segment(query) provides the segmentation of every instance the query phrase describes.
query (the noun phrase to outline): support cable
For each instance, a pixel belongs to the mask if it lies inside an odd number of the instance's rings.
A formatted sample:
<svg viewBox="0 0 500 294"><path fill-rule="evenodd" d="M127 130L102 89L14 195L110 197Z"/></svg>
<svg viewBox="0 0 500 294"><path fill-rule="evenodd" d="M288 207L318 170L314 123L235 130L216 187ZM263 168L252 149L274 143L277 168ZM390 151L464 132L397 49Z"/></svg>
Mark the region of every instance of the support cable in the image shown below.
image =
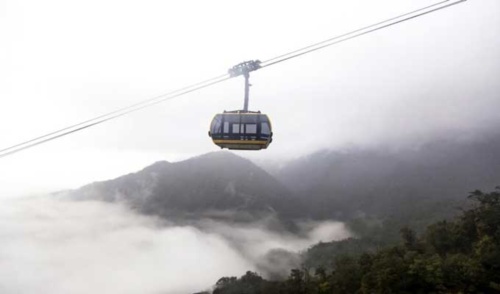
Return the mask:
<svg viewBox="0 0 500 294"><path fill-rule="evenodd" d="M461 3L468 0L460 0L455 2L429 10L416 14L409 13L404 15L412 15L405 18L396 17L391 19L399 19L399 20L380 26L373 28L375 25L366 27L372 29L366 30L361 29L326 40L315 45L308 46L298 50L295 50L286 54L280 55L281 58L273 58L268 60L261 63L261 68L268 67L312 52L334 45L380 30L426 15ZM420 9L416 11L423 11ZM383 21L382 24L387 22ZM448 2L448 0L443 2ZM433 7L434 5L430 6Z"/></svg>
<svg viewBox="0 0 500 294"><path fill-rule="evenodd" d="M285 58L293 54L301 52L306 50L312 48L322 45L326 43L331 42L350 35L364 31L369 29L401 18L410 15L423 11L430 8L435 7L450 1L451 0L445 0L419 9L401 15L384 20L368 26L345 33L308 46L300 48L290 52L276 56L270 59L263 61L264 64L269 64L276 60Z"/></svg>
<svg viewBox="0 0 500 294"><path fill-rule="evenodd" d="M111 112L115 114L110 116L111 113L102 116L102 120L89 120L89 124L80 123L43 136L38 137L37 139L33 139L24 143L18 144L18 148L11 147L4 149L6 152L0 153L0 158L2 158L21 151L56 139L94 126L105 122L125 115L157 104L207 87L223 82L231 78L227 75L221 77L217 80L211 78L212 82L195 87L186 87L184 91L178 90L170 93L178 93L174 95L167 94L156 97L153 99L148 100L148 103L136 103L136 107L130 108L131 107L123 108L127 111L119 112L120 111Z"/></svg>
<svg viewBox="0 0 500 294"><path fill-rule="evenodd" d="M119 109L46 134L14 145L0 150L0 158L4 157L41 144L91 127L162 102L223 82L237 76L247 74L252 71L271 66L330 46L331 46L365 35L380 30L447 8L468 0L459 0L443 5L451 0L445 0L383 21L310 45L275 57L262 62L258 61L252 61L243 63L232 68L227 73L186 87L133 104ZM246 64L245 66L241 67L242 64Z"/></svg>
<svg viewBox="0 0 500 294"><path fill-rule="evenodd" d="M224 74L195 84L190 85L180 89L164 94L130 105L116 110L108 113L103 114L98 116L64 128L56 130L38 137L17 144L4 149L0 150L0 155L7 151L33 142L66 131L72 132L68 130L87 124L100 119L104 119L109 116L126 111L133 108L139 107L142 105L147 104L182 91L196 87L228 76L228 74Z"/></svg>

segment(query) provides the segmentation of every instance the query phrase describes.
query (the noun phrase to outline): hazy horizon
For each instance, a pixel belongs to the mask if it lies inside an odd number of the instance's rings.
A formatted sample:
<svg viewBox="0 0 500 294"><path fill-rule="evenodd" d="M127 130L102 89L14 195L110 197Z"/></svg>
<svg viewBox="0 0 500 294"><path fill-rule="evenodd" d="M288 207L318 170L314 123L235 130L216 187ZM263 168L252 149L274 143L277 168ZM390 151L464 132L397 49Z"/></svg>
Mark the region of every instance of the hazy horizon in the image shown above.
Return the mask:
<svg viewBox="0 0 500 294"><path fill-rule="evenodd" d="M474 189L493 189L500 181L500 0L468 1L284 62L251 73L250 109L270 115L274 139L267 150L229 153L242 157L214 156L196 160L198 156L220 151L207 134L214 114L243 107L243 80L241 76L8 156L0 158L0 293L190 293L208 290L223 276L240 276L252 270L268 278L286 278L292 268L301 268L309 257L318 266L333 267L333 260L346 254L372 254L387 245L397 245L401 227L421 232L435 220L449 220ZM0 149L181 88L225 73L233 66L247 60L264 60L436 3L447 5L455 1L408 0L296 1L172 1L104 0L70 1L0 0ZM443 267L457 264L470 266L477 275L481 272L479 256L454 255L452 260L439 259ZM424 269L407 280L415 280L428 274L424 261L405 243L416 268ZM470 234L470 248L489 245L490 235ZM432 246L421 246L426 255L439 258ZM141 171L159 160L173 162ZM312 282L325 282L311 274ZM408 229L406 238L417 240Z"/></svg>
<svg viewBox="0 0 500 294"><path fill-rule="evenodd" d="M248 59L264 59L433 3L389 0L375 3L358 0L347 3L319 1L305 5L299 2L256 2L246 8L247 15L259 15L259 19L248 23L237 21L241 12L235 2L223 1L212 4L194 1L188 4L91 1L80 5L55 1L42 3L27 1L4 1L0 16L0 34L9 46L0 46L1 76L6 82L0 89L0 96L5 97L0 113L0 146L5 147L33 137L226 71L232 65ZM498 0L472 1L257 72L252 75L250 108L267 112L273 121L274 141L267 151L244 155L256 161L282 161L306 155L320 149L369 148L394 148L418 145L442 136L473 137L478 133L498 129L499 85L500 19L495 12L500 9ZM2 159L0 163L0 197L13 197L80 186L89 182L112 178L143 167L158 160L176 161L217 150L207 135L208 125L214 114L223 110L241 108L243 91L241 77L221 84Z"/></svg>

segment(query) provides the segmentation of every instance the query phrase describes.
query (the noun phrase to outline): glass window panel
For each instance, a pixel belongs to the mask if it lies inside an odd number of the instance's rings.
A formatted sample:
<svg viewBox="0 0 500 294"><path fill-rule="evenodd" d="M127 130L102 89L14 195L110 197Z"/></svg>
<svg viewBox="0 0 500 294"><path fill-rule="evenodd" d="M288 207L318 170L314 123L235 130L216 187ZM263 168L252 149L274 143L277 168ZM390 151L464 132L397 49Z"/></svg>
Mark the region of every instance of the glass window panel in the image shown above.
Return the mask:
<svg viewBox="0 0 500 294"><path fill-rule="evenodd" d="M270 135L270 131L269 124L266 122L262 122L261 125L261 134L264 135Z"/></svg>
<svg viewBox="0 0 500 294"><path fill-rule="evenodd" d="M224 124L224 133L227 133L225 134L229 133L229 122L225 121Z"/></svg>
<svg viewBox="0 0 500 294"><path fill-rule="evenodd" d="M246 124L245 126L246 128L245 133L248 134L256 134L257 132L257 124Z"/></svg>
<svg viewBox="0 0 500 294"><path fill-rule="evenodd" d="M240 121L240 115L236 114L225 114L225 121L227 121L231 123L239 123Z"/></svg>
<svg viewBox="0 0 500 294"><path fill-rule="evenodd" d="M246 115L241 115L241 121L244 123L256 123L258 122L258 118L259 114L244 114Z"/></svg>
<svg viewBox="0 0 500 294"><path fill-rule="evenodd" d="M221 121L221 117L219 116L215 116L212 122L211 129L211 133L216 134L222 133L221 132L221 125L222 127Z"/></svg>
<svg viewBox="0 0 500 294"><path fill-rule="evenodd" d="M235 134L239 134L240 132L240 124L232 124L232 133Z"/></svg>

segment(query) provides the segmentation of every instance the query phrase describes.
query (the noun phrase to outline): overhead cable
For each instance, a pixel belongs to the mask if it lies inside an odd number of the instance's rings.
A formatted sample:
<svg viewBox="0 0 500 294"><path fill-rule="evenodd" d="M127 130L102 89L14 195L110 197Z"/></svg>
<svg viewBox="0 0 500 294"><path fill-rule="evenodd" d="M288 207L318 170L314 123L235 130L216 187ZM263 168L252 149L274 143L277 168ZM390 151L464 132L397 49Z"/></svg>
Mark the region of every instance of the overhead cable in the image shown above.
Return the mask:
<svg viewBox="0 0 500 294"><path fill-rule="evenodd" d="M202 83L194 84L200 86L190 87L185 87L183 91L179 90L153 98L141 103L137 103L128 107L100 116L101 119L97 120L98 119L88 120L89 123L83 122L51 133L25 142L9 148L3 149L5 152L0 153L0 158L4 157L41 144L48 142L73 133L80 131L105 122L154 105L204 88L217 84L230 79L229 75L222 76L218 79L214 79L206 80L212 82L200 84Z"/></svg>
<svg viewBox="0 0 500 294"><path fill-rule="evenodd" d="M7 156L56 139L91 127L162 102L176 98L181 96L225 81L233 77L230 74L226 73L165 94L154 97L84 121L31 139L0 150L0 158ZM454 1L446 0L406 13L402 14L374 24L343 34L322 41L275 57L261 62L260 68L265 68L330 46L332 46L392 26L434 12L441 10L466 1L462 0Z"/></svg>
<svg viewBox="0 0 500 294"><path fill-rule="evenodd" d="M408 17L401 18L402 16L392 18L388 20L357 30L331 38L321 42L293 51L265 61L261 63L261 68L269 67L278 63L292 59L318 50L350 40L367 34L393 26L400 23L426 15L458 4L468 0L461 0L422 12L424 10L449 1L449 0L408 13L403 15ZM392 23L388 21L393 20ZM413 14L417 12L420 13Z"/></svg>
<svg viewBox="0 0 500 294"><path fill-rule="evenodd" d="M270 64L276 60L285 58L297 53L299 53L325 44L348 36L376 27L389 22L394 21L403 17L417 13L440 5L450 1L451 0L445 0L440 2L439 2L419 9L381 21L346 33L315 43L299 49L294 50L290 52L276 56L270 59L266 60L261 63L266 64Z"/></svg>

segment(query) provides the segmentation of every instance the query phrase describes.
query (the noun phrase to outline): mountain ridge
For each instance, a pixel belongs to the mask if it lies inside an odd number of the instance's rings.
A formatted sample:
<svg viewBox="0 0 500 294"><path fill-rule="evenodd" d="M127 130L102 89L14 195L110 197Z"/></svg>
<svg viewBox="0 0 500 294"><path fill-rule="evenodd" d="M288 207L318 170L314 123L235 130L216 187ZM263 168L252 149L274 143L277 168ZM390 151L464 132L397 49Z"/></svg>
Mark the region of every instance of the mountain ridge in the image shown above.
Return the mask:
<svg viewBox="0 0 500 294"><path fill-rule="evenodd" d="M422 218L429 216L432 212L441 217L454 215L464 195L475 189L490 189L500 184L500 135L485 139L464 143L447 140L439 140L414 150L404 150L396 152L385 152L381 150L356 150L342 151L324 150L289 162L273 175L249 160L227 151L207 153L179 162L158 161L136 172L108 181L92 183L69 193L73 199L97 199L107 201L124 201L141 212L166 217L183 215L191 218L206 215L222 215L245 218L251 215L276 214L287 218L348 220L362 216L381 218L393 217L404 218Z"/></svg>
<svg viewBox="0 0 500 294"><path fill-rule="evenodd" d="M291 214L287 200L294 202L293 193L277 180L264 170L248 160L231 153L222 151L204 154L183 161L172 163L164 161L158 161L137 172L128 174L108 181L96 182L84 186L76 190L68 191L67 195L71 198L79 200L92 199L114 202L119 201L124 201L134 208L144 213L162 216L201 215L205 213L216 214L223 211L234 211L241 212L242 216L246 213L260 214L265 213L287 215Z"/></svg>

